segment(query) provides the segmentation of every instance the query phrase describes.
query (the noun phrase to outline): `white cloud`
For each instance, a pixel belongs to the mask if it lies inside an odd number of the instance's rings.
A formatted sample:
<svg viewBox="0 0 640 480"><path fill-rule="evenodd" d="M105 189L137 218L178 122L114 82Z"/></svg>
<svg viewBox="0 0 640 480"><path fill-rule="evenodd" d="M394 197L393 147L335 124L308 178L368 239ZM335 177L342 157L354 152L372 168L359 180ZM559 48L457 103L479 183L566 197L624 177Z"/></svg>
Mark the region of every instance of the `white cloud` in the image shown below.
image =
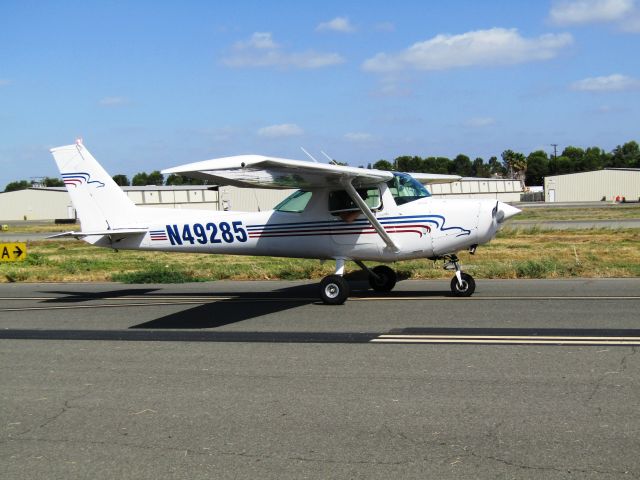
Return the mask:
<svg viewBox="0 0 640 480"><path fill-rule="evenodd" d="M590 77L575 82L571 84L571 89L576 91L597 92L609 92L635 90L640 90L640 80L621 74L613 74L608 76Z"/></svg>
<svg viewBox="0 0 640 480"><path fill-rule="evenodd" d="M11 82L11 81L7 79L1 79L0 77L0 87L6 86L12 83Z"/></svg>
<svg viewBox="0 0 640 480"><path fill-rule="evenodd" d="M255 32L248 40L244 41L240 41L235 44L234 48L239 50L255 48L253 49L274 49L279 47L272 38L272 34L268 32Z"/></svg>
<svg viewBox="0 0 640 480"><path fill-rule="evenodd" d="M547 60L556 57L560 50L572 44L574 39L567 33L542 35L535 38L526 38L521 36L516 29L493 28L488 30L478 30L456 35L441 34L428 40L416 43L401 52L389 54L380 53L364 62L363 67L366 71L379 72L389 72L407 69L424 70L443 70L453 68L478 66L508 65L534 61Z"/></svg>
<svg viewBox="0 0 640 480"><path fill-rule="evenodd" d="M99 103L100 106L109 107L115 107L122 106L126 105L130 103L128 99L124 97L116 96L111 96L109 97L105 97L100 100Z"/></svg>
<svg viewBox="0 0 640 480"><path fill-rule="evenodd" d="M258 135L262 137L269 138L274 138L296 136L302 135L304 132L302 128L295 124L279 124L277 125L273 125L261 128L258 131Z"/></svg>
<svg viewBox="0 0 640 480"><path fill-rule="evenodd" d="M636 10L633 14L628 16L620 22L619 27L622 31L629 33L640 33L640 11Z"/></svg>
<svg viewBox="0 0 640 480"><path fill-rule="evenodd" d="M482 128L490 126L496 123L495 119L491 117L474 117L476 118L471 118L464 122L465 126L473 128Z"/></svg>
<svg viewBox="0 0 640 480"><path fill-rule="evenodd" d="M344 138L350 141L357 142L367 142L373 140L373 136L371 134L362 132L349 132L344 135Z"/></svg>
<svg viewBox="0 0 640 480"><path fill-rule="evenodd" d="M233 47L232 55L222 59L222 63L230 67L240 68L263 67L290 67L308 69L325 67L344 63L345 59L336 53L324 53L312 51L298 52L285 52L280 45L275 42L270 32L255 32L248 40L237 42Z"/></svg>
<svg viewBox="0 0 640 480"><path fill-rule="evenodd" d="M578 25L582 24L612 22L624 19L629 14L634 10L634 0L569 0L556 3L551 9L549 15L549 20L553 23L559 25Z"/></svg>
<svg viewBox="0 0 640 480"><path fill-rule="evenodd" d="M316 27L316 31L332 31L344 33L351 33L355 31L355 27L352 25L347 17L337 17L329 21L321 23Z"/></svg>

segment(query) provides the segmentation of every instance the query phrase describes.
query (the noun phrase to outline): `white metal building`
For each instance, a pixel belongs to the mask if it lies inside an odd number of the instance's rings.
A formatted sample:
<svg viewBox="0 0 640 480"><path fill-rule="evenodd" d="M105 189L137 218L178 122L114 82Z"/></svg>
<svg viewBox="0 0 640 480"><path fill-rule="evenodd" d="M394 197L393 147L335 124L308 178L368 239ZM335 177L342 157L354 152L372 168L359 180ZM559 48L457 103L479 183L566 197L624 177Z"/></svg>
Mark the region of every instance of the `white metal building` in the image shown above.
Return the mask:
<svg viewBox="0 0 640 480"><path fill-rule="evenodd" d="M594 171L544 177L545 202L568 202L614 200L618 197L623 197L630 201L637 201L640 197L640 169L606 169Z"/></svg>
<svg viewBox="0 0 640 480"><path fill-rule="evenodd" d="M485 198L496 199L505 202L518 202L523 191L521 182L517 180L490 178L465 177L460 181L451 183L435 184L429 186L430 192L436 197L461 198Z"/></svg>
<svg viewBox="0 0 640 480"><path fill-rule="evenodd" d="M225 210L256 211L270 209L294 191L291 190L243 189L229 186L219 187L203 186L146 186L122 187L125 192L136 205L154 208L181 208L211 210ZM31 220L49 220L75 218L75 211L65 187L49 187L47 188L32 188L12 192L0 193L0 220L8 221Z"/></svg>
<svg viewBox="0 0 640 480"><path fill-rule="evenodd" d="M258 211L271 209L295 190L288 190L239 188L230 186L216 187L195 185L197 186L146 186L122 187L134 204L147 207L182 208L212 210ZM32 188L12 192L0 193L0 221L71 219L75 217L75 211L65 187L51 187L47 188ZM519 201L522 192L520 182L512 180L465 178L458 182L430 185L429 189L435 197L466 198L493 198L508 202Z"/></svg>

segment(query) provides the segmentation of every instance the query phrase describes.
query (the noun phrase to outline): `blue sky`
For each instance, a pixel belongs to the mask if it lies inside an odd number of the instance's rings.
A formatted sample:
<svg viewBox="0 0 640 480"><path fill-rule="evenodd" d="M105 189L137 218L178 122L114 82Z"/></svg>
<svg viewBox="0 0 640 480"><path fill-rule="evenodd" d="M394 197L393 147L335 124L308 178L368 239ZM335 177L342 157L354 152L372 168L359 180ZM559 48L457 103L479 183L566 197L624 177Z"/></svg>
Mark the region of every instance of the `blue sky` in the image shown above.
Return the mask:
<svg viewBox="0 0 640 480"><path fill-rule="evenodd" d="M355 166L403 155L492 156L508 148L526 153L541 148L551 152L550 144L604 147L608 150L631 139L639 140L640 74L640 0L496 1L299 2L111 1L48 2L3 0L0 4L0 190L11 180L58 175L48 148L71 143L79 137L111 174L132 174L220 156L257 153L304 159L300 146L321 157L320 150Z"/></svg>

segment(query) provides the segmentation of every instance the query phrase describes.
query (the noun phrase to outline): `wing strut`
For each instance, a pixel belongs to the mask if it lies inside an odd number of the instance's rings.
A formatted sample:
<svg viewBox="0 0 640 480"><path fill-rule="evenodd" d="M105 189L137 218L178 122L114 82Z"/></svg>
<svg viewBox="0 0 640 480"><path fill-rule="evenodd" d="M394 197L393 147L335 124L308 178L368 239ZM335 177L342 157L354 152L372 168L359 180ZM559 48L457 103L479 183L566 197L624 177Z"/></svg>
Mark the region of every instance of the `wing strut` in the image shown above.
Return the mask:
<svg viewBox="0 0 640 480"><path fill-rule="evenodd" d="M350 197L358 206L371 223L374 228L389 248L396 253L400 250L397 244L392 240L374 214L368 206L360 196L355 188L351 183L353 179L343 178L342 183Z"/></svg>

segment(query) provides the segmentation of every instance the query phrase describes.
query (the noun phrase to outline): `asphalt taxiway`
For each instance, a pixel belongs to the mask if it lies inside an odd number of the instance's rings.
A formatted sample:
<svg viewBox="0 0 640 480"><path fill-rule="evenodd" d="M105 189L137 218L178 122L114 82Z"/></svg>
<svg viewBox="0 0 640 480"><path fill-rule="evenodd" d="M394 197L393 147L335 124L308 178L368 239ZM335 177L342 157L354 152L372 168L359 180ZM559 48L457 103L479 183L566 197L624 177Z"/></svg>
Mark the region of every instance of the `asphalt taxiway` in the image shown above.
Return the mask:
<svg viewBox="0 0 640 480"><path fill-rule="evenodd" d="M408 478L634 478L640 475L639 434L640 362L636 350L640 342L640 279L479 281L476 294L467 300L448 297L448 281L401 281L394 292L380 296L355 283L353 296L341 307L328 307L317 302L317 286L304 282L221 282L172 286L99 284L0 284L0 368L2 437L0 441L0 477L11 478L387 478L393 475Z"/></svg>

